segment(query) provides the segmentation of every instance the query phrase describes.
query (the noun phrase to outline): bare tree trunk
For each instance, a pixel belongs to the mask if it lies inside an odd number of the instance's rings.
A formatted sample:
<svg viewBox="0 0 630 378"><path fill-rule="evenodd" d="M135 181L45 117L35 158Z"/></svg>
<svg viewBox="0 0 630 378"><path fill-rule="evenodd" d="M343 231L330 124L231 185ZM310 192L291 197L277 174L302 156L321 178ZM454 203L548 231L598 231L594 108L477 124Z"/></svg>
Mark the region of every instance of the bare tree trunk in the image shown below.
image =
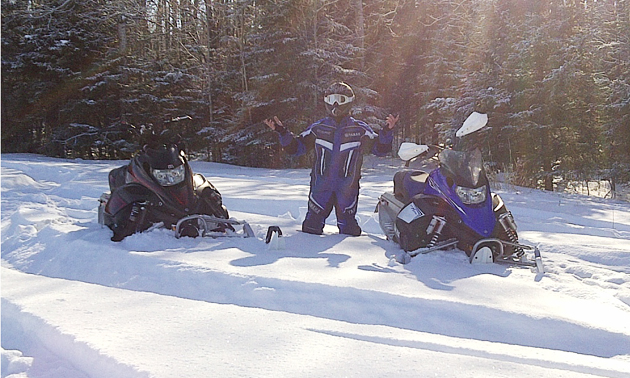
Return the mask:
<svg viewBox="0 0 630 378"><path fill-rule="evenodd" d="M247 46L247 27L246 29L247 17L246 8L243 8L240 15L236 20L238 23L237 27L238 33L239 56L241 67L241 71L242 89L245 93L249 91L249 80L247 67L247 63L245 56ZM252 123L251 114L249 105L243 100L241 104L243 107L247 116L247 122Z"/></svg>
<svg viewBox="0 0 630 378"><path fill-rule="evenodd" d="M318 31L318 25L319 13L323 6L320 0L314 0L312 5L313 13L312 11L313 16L312 23L313 42L314 50L317 51L319 42L318 39L319 38ZM320 100L319 101L319 96L317 86L315 86L313 96L313 109L317 109L318 104ZM319 81L317 70L315 70L314 75L315 75L314 80L315 83L318 83Z"/></svg>
<svg viewBox="0 0 630 378"><path fill-rule="evenodd" d="M365 61L364 62L365 39L364 21L363 4L363 0L354 0L354 4L356 12L356 30L355 30L358 40L358 45L361 50L360 57L360 63L359 65L362 71L363 70Z"/></svg>
<svg viewBox="0 0 630 378"><path fill-rule="evenodd" d="M120 19L118 24L117 26L118 30L119 42L119 54L122 56L126 55L127 51L127 33L126 20L124 14L120 15Z"/></svg>

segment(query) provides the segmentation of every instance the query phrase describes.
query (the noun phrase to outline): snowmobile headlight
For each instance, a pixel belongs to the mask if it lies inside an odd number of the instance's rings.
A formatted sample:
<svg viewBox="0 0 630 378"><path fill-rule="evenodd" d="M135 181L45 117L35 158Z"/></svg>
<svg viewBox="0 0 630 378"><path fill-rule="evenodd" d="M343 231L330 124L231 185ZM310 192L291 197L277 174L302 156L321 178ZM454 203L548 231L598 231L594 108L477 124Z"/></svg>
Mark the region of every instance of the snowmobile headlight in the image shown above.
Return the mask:
<svg viewBox="0 0 630 378"><path fill-rule="evenodd" d="M165 186L172 186L181 183L185 178L185 165L184 164L172 169L152 169L152 173L153 177L157 180L160 185Z"/></svg>
<svg viewBox="0 0 630 378"><path fill-rule="evenodd" d="M458 186L456 188L456 192L459 197L463 203L469 205L474 204L478 204L484 202L486 198L486 185L478 188L470 188Z"/></svg>

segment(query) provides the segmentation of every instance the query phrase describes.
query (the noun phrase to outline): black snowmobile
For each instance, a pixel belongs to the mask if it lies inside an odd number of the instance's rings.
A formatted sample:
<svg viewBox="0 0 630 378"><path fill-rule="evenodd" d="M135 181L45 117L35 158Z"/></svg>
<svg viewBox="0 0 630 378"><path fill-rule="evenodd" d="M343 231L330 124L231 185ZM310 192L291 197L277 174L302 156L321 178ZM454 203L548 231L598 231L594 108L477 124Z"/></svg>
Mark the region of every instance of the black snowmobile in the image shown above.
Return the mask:
<svg viewBox="0 0 630 378"><path fill-rule="evenodd" d="M110 193L105 193L101 196L98 213L100 224L108 226L113 232L112 241L120 241L131 234L144 231L158 225L174 230L176 237L185 236L234 236L251 237L255 235L247 223L230 218L219 191L201 174L193 173L184 150L181 146L179 137L166 131L155 137L136 154L127 165L112 170L109 174ZM238 226L242 229L237 231L234 226Z"/></svg>

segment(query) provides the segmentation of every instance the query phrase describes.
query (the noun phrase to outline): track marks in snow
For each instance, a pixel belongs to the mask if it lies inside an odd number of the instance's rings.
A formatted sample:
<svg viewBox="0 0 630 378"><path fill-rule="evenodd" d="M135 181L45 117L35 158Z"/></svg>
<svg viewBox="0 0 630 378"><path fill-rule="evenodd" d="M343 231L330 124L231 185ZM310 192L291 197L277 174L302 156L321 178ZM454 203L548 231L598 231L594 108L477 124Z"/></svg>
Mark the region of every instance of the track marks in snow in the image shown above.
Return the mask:
<svg viewBox="0 0 630 378"><path fill-rule="evenodd" d="M412 338L415 334L396 337L375 336L360 332L352 333L313 329L313 332L319 332L333 336L361 340L365 342L417 349L430 350L451 355L468 356L481 358L493 361L511 362L521 365L528 365L563 371L573 372L577 375L588 374L605 377L618 378L626 378L628 373L624 372L625 366L624 361L619 361L619 370L612 370L600 366L600 360L585 355L579 365L563 362L566 358L565 352L548 351L533 353L528 348L512 345L499 344L488 342L472 342L461 339L454 339L437 335L431 335L418 339Z"/></svg>
<svg viewBox="0 0 630 378"><path fill-rule="evenodd" d="M392 324L365 323L308 314L303 319L300 312L275 311L266 317L274 320L267 325L273 329L281 319L289 322L283 326L312 332L336 338L378 345L380 350L384 347L400 348L391 351L414 355L407 350L414 350L451 355L455 358L474 358L477 364L481 363L477 359L488 360L491 366L495 363L521 365L548 370L560 369L558 376L568 376L566 372L574 372L576 377L591 374L613 378L622 377L628 372L628 364L622 360L604 359L593 356L582 356L579 363L565 363L566 359L575 360L572 351L542 349L516 344L470 339L440 333L412 330ZM91 372L86 378L116 377L143 378L149 375L120 362L121 351L111 350L111 357L93 349L87 344L63 333L63 328L54 328L44 320L23 311L7 300L3 300L3 308L9 308L8 314L3 314L3 322L10 330L28 329L30 333L24 340L38 340L29 347L19 347L33 358L33 364L28 371L33 373L36 361L41 367L46 361L59 371L72 371L72 377L84 377L75 372ZM183 311L189 307L194 315L196 309L206 308L200 303L185 305L185 299L178 297L156 296L152 293L140 292L132 295L132 290L113 295L113 290L71 281L31 277L18 272L10 274L9 280L17 279L46 288L51 288L61 298L73 299L75 290L91 291L114 312L129 302L141 307L143 300L152 305L161 307L168 314L176 307ZM212 306L213 313L203 313L194 327L207 328L198 322L209 321L223 312L241 311L228 304L225 306ZM469 307L460 309L447 306L434 315L434 321L439 321L450 327L455 326L443 317L449 311L470 311ZM262 284L250 278L245 284L260 288L279 287L268 282ZM590 335L585 333L583 343L597 343L598 339L589 339ZM250 311L260 319L260 306L253 306ZM382 298L361 298L355 293L348 295L358 301ZM84 333L87 327L78 327L77 330L85 330L81 334L88 340L94 338ZM148 334L134 336L134 343L144 339ZM172 313L170 321L178 321L181 314ZM409 315L404 311L397 311L402 319ZM416 323L427 314L417 313ZM565 336L563 331L557 331L559 339ZM540 327L546 327L543 319L538 321ZM173 328L182 328L180 324L173 323ZM59 351L57 355L47 354L51 351ZM36 303L38 298L33 298L29 303ZM488 315L486 310L480 309L482 314ZM505 321L519 321L516 317ZM103 308L102 304L96 304L96 308ZM90 314L85 314L83 318L89 319ZM80 306L72 306L74 312ZM480 315L473 312L471 318ZM582 332L577 329L568 332ZM346 307L351 308L353 304L349 303ZM157 331L141 330L149 333ZM426 306L431 303L422 301ZM155 313L159 317L165 314ZM171 330L159 330L167 333ZM191 346L197 344L191 340ZM51 365L46 368L51 372ZM557 328L552 324L550 329Z"/></svg>
<svg viewBox="0 0 630 378"><path fill-rule="evenodd" d="M572 234L557 232L526 231L521 233L521 238L525 243L536 244L540 250L545 268L545 287L553 291L563 292L576 298L605 300L630 312L630 240L627 236L621 237L610 237L599 236L610 230L601 230L590 234L580 235L578 239ZM581 282L580 290L576 289L575 281Z"/></svg>
<svg viewBox="0 0 630 378"><path fill-rule="evenodd" d="M20 307L3 298L2 303L2 369L3 377L12 374L34 377L63 377L70 376L76 378L148 378L149 374L137 371L133 368L120 363L110 357L103 355L86 343L78 341L55 326L32 314L22 311Z"/></svg>
<svg viewBox="0 0 630 378"><path fill-rule="evenodd" d="M570 352L607 357L623 354L630 349L630 339L625 335L584 327L578 324L553 319L537 318L522 314L507 312L482 306L427 298L407 297L377 291L232 273L193 265L181 264L158 258L152 254L117 254L117 263L112 266L111 256L106 257L97 253L90 256L73 253L73 257L94 261L94 268L101 272L73 270L70 256L61 259L68 262L64 276L80 281L129 290L147 292L210 303L229 304L324 318L358 324L385 325L409 330L432 332L448 336L559 350L566 350L566 345L580 345ZM41 275L55 275L55 264L39 267ZM470 326L485 321L491 321L491 328ZM206 253L214 254L222 252L215 250Z"/></svg>

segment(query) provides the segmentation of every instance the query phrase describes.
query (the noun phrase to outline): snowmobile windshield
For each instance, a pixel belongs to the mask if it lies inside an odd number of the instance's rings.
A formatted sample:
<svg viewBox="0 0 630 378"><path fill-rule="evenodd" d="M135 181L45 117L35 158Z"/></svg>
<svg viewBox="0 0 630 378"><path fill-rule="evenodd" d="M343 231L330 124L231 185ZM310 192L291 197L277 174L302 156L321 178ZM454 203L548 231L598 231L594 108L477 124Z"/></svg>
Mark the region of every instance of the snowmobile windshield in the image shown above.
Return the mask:
<svg viewBox="0 0 630 378"><path fill-rule="evenodd" d="M183 156L179 148L175 145L163 145L156 148L152 148L146 145L143 150L144 154L143 162L144 160L149 164L151 168L163 170L164 169L171 169L183 164L184 164Z"/></svg>
<svg viewBox="0 0 630 378"><path fill-rule="evenodd" d="M439 159L442 167L453 175L458 185L473 188L479 186L482 175L483 167L482 155L478 148L471 152L457 151L446 149L440 152Z"/></svg>

